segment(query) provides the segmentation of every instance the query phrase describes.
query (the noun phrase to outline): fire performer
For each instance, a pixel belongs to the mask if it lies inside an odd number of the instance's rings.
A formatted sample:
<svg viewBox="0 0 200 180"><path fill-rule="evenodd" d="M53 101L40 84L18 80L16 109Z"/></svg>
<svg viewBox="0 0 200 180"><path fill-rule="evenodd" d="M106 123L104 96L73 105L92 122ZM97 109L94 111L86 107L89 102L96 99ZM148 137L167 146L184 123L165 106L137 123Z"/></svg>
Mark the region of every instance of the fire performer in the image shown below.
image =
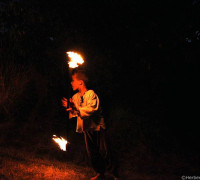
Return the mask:
<svg viewBox="0 0 200 180"><path fill-rule="evenodd" d="M115 179L117 179L118 175L117 171L116 166L115 167L111 158L111 154L108 148L105 137L105 129L106 129L100 106L100 102L98 97L96 93L92 90L87 90L88 76L84 70L76 70L72 75L72 81L71 83L73 91L79 90L68 102L66 98L61 99L63 105L69 113L70 118L77 117L77 121L76 132L84 134L85 143L87 152L91 162L93 168L97 174L95 177L91 178L91 180L105 179L105 173L106 169L110 170L109 174ZM69 107L67 106L69 102Z"/></svg>

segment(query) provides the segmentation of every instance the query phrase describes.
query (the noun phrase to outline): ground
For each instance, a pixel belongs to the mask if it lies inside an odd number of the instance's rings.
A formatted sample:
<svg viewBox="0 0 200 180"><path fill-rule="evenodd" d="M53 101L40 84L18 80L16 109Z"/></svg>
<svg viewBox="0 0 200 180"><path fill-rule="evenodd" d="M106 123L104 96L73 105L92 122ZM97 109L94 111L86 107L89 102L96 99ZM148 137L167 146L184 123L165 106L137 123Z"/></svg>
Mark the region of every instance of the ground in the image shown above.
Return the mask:
<svg viewBox="0 0 200 180"><path fill-rule="evenodd" d="M38 156L30 152L23 151L22 149L14 148L1 147L0 152L0 179L8 179L8 180L12 179L16 180L20 179L40 179L55 180L53 179L62 180L84 180L88 179L95 174L91 167L89 166L78 165L72 162L64 162L59 160L46 158L47 157ZM121 179L140 180L156 180L160 179L165 180L163 179L170 180L177 179L177 176L173 175L173 173L167 174L169 173L159 173L159 167L157 172L145 173L134 172L134 164L132 167L124 165L125 166L120 169ZM178 178L181 179L181 176Z"/></svg>
<svg viewBox="0 0 200 180"><path fill-rule="evenodd" d="M69 143L66 152L62 151L58 148L57 144L52 141L52 132L51 128L41 129L36 127L37 131L36 131L31 123L27 123L28 126L3 125L1 122L0 131L0 180L22 180L26 179L41 180L41 179L48 180L87 180L96 174L91 167L86 153L83 135L72 131L68 136ZM185 143L184 146L170 146L170 141L165 142L163 138L159 143L149 143L143 135L139 136L137 132L133 130L127 131L126 127L130 124L120 123L112 127L116 130L114 132L110 131L108 132L111 146L119 166L119 174L121 180L179 180L183 176L199 176L199 151L193 146L189 146L188 150L184 149L188 144ZM136 117L134 122L138 122ZM139 129L139 127L135 127L135 129ZM129 123L133 121L126 121Z"/></svg>
<svg viewBox="0 0 200 180"><path fill-rule="evenodd" d="M20 152L20 150L4 148L1 148L0 163L0 179L48 179L71 180L88 179L92 175L90 174L94 175L94 173L91 168L87 167L82 167L68 162L64 163L65 162L60 162L57 160L53 160L49 161L48 159L44 159L35 157L36 156L32 154L27 152Z"/></svg>

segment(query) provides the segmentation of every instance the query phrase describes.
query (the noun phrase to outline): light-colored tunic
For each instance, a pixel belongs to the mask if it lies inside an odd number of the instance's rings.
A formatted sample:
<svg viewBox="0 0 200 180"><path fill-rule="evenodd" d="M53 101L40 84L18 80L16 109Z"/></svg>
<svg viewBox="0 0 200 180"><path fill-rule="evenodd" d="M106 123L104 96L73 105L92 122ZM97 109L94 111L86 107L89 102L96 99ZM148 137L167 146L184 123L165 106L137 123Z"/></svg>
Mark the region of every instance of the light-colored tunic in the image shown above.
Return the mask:
<svg viewBox="0 0 200 180"><path fill-rule="evenodd" d="M93 90L89 90L85 92L85 93L81 98L81 96L79 92L75 94L72 98L73 101L76 106L79 110L79 113L76 112L78 111L73 111L69 113L69 118L76 117L77 117L77 123L76 132L82 133L84 131L89 131L87 130L94 131L99 131L101 127L104 129L105 129L105 127L104 118L103 118L101 109L99 105L99 99L98 97Z"/></svg>

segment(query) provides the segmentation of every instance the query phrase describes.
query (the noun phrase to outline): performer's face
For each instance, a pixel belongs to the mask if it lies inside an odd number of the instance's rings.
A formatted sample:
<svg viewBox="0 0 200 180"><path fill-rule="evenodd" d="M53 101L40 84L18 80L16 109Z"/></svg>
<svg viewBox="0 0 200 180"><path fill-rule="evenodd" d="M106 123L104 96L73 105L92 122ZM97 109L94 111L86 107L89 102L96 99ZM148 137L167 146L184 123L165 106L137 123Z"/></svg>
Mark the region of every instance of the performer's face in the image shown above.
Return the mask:
<svg viewBox="0 0 200 180"><path fill-rule="evenodd" d="M72 75L72 81L71 82L72 88L74 91L79 90L80 87L82 83L82 81L77 79L76 77L76 73L75 75Z"/></svg>

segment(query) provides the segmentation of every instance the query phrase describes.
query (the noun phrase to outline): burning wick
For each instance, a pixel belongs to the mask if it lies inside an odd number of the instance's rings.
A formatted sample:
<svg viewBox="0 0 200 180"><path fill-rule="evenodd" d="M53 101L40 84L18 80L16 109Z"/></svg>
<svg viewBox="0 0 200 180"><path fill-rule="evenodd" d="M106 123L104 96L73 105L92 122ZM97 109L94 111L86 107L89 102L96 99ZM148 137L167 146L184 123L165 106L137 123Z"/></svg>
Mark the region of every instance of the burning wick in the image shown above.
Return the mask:
<svg viewBox="0 0 200 180"><path fill-rule="evenodd" d="M79 65L84 63L84 61L80 54L70 51L69 51L67 52L66 52L70 59L70 61L68 63L70 68L75 68L79 66Z"/></svg>
<svg viewBox="0 0 200 180"><path fill-rule="evenodd" d="M68 143L67 140L66 140L62 137L60 135L60 138L55 135L54 134L52 139L59 145L59 146L61 150L66 151L66 144Z"/></svg>

